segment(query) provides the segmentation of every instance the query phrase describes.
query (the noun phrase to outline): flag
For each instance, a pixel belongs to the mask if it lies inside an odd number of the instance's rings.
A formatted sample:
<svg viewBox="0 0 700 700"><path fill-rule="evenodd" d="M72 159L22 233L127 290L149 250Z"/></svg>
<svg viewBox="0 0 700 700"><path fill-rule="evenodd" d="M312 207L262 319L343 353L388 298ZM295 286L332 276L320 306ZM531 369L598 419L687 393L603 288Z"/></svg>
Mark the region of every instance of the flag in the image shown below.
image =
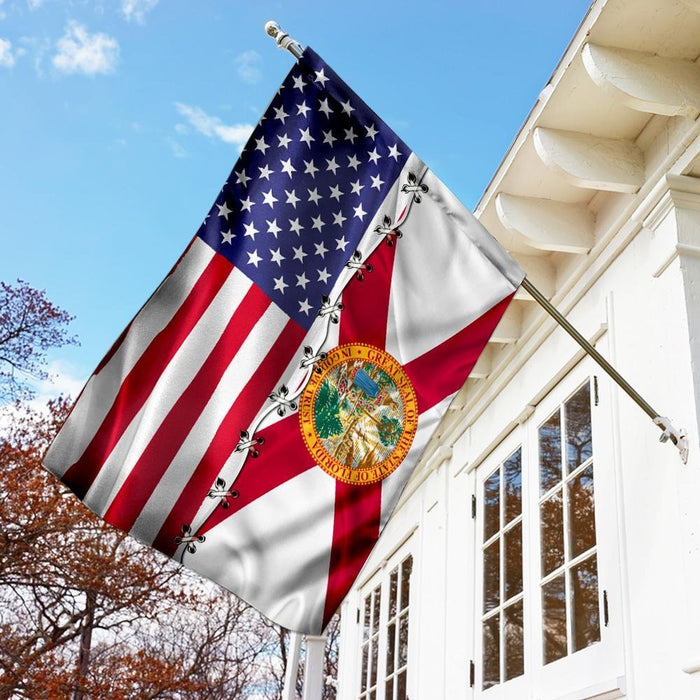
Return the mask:
<svg viewBox="0 0 700 700"><path fill-rule="evenodd" d="M121 335L88 382L43 463L101 517L239 595L276 623L303 633L319 634L357 577L442 415L467 377L524 276L518 266L414 153L311 49L306 49L273 98L206 218L177 264Z"/></svg>

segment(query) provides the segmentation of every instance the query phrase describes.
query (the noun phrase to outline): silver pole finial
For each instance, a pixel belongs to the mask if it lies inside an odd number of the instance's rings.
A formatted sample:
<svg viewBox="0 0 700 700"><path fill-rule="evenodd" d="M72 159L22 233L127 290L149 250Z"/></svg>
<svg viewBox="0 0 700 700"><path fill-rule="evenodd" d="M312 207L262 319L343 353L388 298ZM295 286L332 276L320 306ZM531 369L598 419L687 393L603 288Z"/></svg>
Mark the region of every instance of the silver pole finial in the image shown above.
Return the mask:
<svg viewBox="0 0 700 700"><path fill-rule="evenodd" d="M279 48L288 50L298 59L302 56L303 50L300 44L283 31L277 22L271 20L265 23L265 29L266 33L275 40Z"/></svg>

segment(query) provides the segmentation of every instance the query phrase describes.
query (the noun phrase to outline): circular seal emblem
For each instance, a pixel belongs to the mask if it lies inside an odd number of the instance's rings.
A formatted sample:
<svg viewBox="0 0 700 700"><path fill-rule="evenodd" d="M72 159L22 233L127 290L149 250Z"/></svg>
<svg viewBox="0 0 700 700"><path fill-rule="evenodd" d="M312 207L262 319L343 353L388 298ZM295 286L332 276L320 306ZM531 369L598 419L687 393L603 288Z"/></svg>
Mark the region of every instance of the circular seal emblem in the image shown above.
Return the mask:
<svg viewBox="0 0 700 700"><path fill-rule="evenodd" d="M300 426L308 450L322 469L335 478L349 484L370 484L384 479L400 465L413 442L418 422L417 399L409 378L397 360L383 350L367 344L346 344L333 349L318 365L300 398L299 406Z"/></svg>

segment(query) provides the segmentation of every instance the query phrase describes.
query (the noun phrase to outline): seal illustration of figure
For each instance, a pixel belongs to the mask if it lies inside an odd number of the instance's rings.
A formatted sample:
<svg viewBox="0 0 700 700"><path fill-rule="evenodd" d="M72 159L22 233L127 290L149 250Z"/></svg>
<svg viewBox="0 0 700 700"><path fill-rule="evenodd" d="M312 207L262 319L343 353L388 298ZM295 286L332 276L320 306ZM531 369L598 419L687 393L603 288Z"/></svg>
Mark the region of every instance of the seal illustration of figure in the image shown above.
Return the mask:
<svg viewBox="0 0 700 700"><path fill-rule="evenodd" d="M397 468L410 448L417 425L417 409L415 393L408 377L399 363L389 354L375 347L363 344L342 345L328 353L302 394L300 402L300 425L307 447L322 468L336 478L349 483L372 483L384 478Z"/></svg>

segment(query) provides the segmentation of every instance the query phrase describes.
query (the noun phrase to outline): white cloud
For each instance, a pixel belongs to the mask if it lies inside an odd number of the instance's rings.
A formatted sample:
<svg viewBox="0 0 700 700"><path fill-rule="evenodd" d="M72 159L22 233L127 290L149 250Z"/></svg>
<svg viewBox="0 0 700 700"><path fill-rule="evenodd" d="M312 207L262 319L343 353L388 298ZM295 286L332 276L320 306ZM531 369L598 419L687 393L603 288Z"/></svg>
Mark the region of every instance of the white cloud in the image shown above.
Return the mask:
<svg viewBox="0 0 700 700"><path fill-rule="evenodd" d="M23 48L12 49L12 43L8 40L0 38L0 67L11 67L15 64L16 59L26 54L26 50Z"/></svg>
<svg viewBox="0 0 700 700"><path fill-rule="evenodd" d="M66 73L83 73L89 75L110 73L114 70L119 56L119 44L114 38L102 33L89 34L85 26L74 22L70 22L63 37L57 43L58 52L53 58L53 65L59 70Z"/></svg>
<svg viewBox="0 0 700 700"><path fill-rule="evenodd" d="M186 118L190 125L199 132L211 138L217 138L227 143L231 143L242 147L248 139L254 128L253 124L243 124L229 125L223 124L220 118L208 115L199 107L187 105L182 103L176 103L176 108L181 115Z"/></svg>
<svg viewBox="0 0 700 700"><path fill-rule="evenodd" d="M27 402L18 410L14 404L0 406L0 433L7 429L14 419L18 418L26 408L41 411L46 410L47 402L61 395L76 400L85 383L89 377L74 366L61 360L57 360L50 363L47 369L49 375L48 379L32 381L32 386L36 393L33 399Z"/></svg>
<svg viewBox="0 0 700 700"><path fill-rule="evenodd" d="M180 143L173 139L168 139L168 142L171 148L174 158L187 158L189 155L184 147Z"/></svg>
<svg viewBox="0 0 700 700"><path fill-rule="evenodd" d="M20 41L25 48L18 50L16 55L23 55L27 53L27 49L33 56L33 60L36 73L40 77L44 77L44 71L43 66L45 55L52 50L52 43L47 39L40 39L36 37L26 36L21 36Z"/></svg>
<svg viewBox="0 0 700 700"><path fill-rule="evenodd" d="M261 67L262 63L262 59L259 53L253 50L246 50L236 56L234 62L236 66L239 77L246 82L252 84L259 82L262 77L262 72Z"/></svg>
<svg viewBox="0 0 700 700"><path fill-rule="evenodd" d="M4 19L6 18L6 14L2 8L2 3L3 5L4 0L0 0L0 20Z"/></svg>
<svg viewBox="0 0 700 700"><path fill-rule="evenodd" d="M159 0L121 0L121 7L122 13L127 21L135 21L140 24L143 24L145 19L145 15L153 9L158 4Z"/></svg>
<svg viewBox="0 0 700 700"><path fill-rule="evenodd" d="M5 67L12 67L15 62L15 56L12 51L12 45L10 41L5 39L0 38L0 66Z"/></svg>
<svg viewBox="0 0 700 700"><path fill-rule="evenodd" d="M60 395L69 396L75 400L89 377L70 363L60 360L54 360L47 366L48 379L35 381L36 401L43 403Z"/></svg>
<svg viewBox="0 0 700 700"><path fill-rule="evenodd" d="M44 1L45 0L27 0L27 4L30 10L35 10L39 8L43 5Z"/></svg>

